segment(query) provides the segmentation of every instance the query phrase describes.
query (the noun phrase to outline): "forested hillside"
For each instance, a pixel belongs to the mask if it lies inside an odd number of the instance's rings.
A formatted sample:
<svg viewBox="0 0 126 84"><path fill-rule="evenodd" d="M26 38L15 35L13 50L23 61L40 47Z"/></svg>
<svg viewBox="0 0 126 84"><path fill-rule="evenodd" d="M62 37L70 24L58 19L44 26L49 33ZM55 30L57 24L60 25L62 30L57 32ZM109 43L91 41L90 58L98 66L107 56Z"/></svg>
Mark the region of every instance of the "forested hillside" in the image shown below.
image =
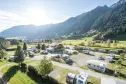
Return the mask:
<svg viewBox="0 0 126 84"><path fill-rule="evenodd" d="M28 39L39 39L37 38L44 39L55 39L63 37L76 37L77 35L77 38L81 36L81 37L85 35L83 34L89 34L86 32L92 31L93 29L93 34L96 34L96 33L99 34L98 37L99 38L103 37L101 38L111 38L114 36L122 34L125 35L126 33L126 0L119 0L118 2L109 7L105 6L99 6L92 10L88 12L82 14L75 17L72 17L65 21L60 23L54 24L43 25L39 26L29 25L21 25L13 27L4 31L0 33L1 36L6 37L14 37L23 36L27 38ZM90 32L90 35L92 35L92 32ZM94 32L94 31L98 31L95 33Z"/></svg>
<svg viewBox="0 0 126 84"><path fill-rule="evenodd" d="M120 5L113 8L106 13L101 16L101 17L96 20L94 25L91 27L94 29L96 29L100 31L104 36L104 37L108 38L112 38L113 36L122 34L126 34L126 3L124 3Z"/></svg>

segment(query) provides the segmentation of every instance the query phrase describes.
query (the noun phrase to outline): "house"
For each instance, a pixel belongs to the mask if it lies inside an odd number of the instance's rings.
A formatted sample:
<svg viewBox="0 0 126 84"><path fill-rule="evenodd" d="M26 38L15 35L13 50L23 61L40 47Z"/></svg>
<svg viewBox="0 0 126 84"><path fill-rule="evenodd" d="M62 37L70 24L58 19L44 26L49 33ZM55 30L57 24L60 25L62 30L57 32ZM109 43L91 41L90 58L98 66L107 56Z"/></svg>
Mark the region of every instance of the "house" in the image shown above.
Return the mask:
<svg viewBox="0 0 126 84"><path fill-rule="evenodd" d="M87 67L91 69L93 69L97 71L105 73L104 72L106 71L107 65L106 63L96 60L91 60L87 61Z"/></svg>

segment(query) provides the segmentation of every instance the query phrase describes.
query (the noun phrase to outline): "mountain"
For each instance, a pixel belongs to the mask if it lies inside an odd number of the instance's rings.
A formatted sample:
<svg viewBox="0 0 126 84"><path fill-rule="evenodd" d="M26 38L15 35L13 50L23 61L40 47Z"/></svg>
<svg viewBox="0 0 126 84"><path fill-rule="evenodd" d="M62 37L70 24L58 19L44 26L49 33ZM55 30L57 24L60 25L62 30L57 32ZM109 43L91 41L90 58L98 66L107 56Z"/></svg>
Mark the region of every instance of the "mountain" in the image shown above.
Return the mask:
<svg viewBox="0 0 126 84"><path fill-rule="evenodd" d="M98 30L104 34L104 37L108 37L108 38L116 36L114 35L126 34L126 0L120 0L120 1L116 3L115 7L110 9L110 10L98 18L92 26L92 29L94 29Z"/></svg>
<svg viewBox="0 0 126 84"><path fill-rule="evenodd" d="M126 2L126 0L119 0L118 2L113 4L111 7L112 8L116 7Z"/></svg>
<svg viewBox="0 0 126 84"><path fill-rule="evenodd" d="M15 26L11 28L7 29L0 33L1 36L7 37L11 37L22 36L29 37L29 38L36 33L37 33L38 28L36 26L32 25L18 25L20 26Z"/></svg>
<svg viewBox="0 0 126 84"><path fill-rule="evenodd" d="M39 26L29 25L23 25L15 26L6 30L1 32L0 35L6 37L11 37L24 36L28 38L29 39L33 39L40 38L45 39L60 38L62 36L67 36L71 34L74 34L81 35L85 33L91 29L91 27L98 18L109 10L109 6L108 8L105 4L105 6L99 6L92 10L86 13L84 13L75 17L72 17L65 21L57 24L51 24Z"/></svg>

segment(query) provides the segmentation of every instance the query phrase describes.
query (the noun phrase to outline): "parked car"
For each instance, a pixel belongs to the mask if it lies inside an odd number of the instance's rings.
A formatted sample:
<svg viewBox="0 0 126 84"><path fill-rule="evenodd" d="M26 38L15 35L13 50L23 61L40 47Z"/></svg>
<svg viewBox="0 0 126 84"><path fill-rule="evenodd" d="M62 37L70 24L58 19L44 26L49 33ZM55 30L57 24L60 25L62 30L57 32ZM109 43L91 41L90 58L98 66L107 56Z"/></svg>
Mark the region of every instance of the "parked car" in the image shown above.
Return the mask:
<svg viewBox="0 0 126 84"><path fill-rule="evenodd" d="M109 53L112 54L119 54L119 51L117 50L110 50Z"/></svg>
<svg viewBox="0 0 126 84"><path fill-rule="evenodd" d="M14 62L15 57L14 56L10 56L8 60L10 62Z"/></svg>
<svg viewBox="0 0 126 84"><path fill-rule="evenodd" d="M66 83L71 84L73 84L74 80L76 75L71 73L68 73L66 77Z"/></svg>
<svg viewBox="0 0 126 84"><path fill-rule="evenodd" d="M85 54L89 54L90 51L88 50L83 50L81 51Z"/></svg>
<svg viewBox="0 0 126 84"><path fill-rule="evenodd" d="M107 58L109 62L112 62L114 60L114 56L108 56Z"/></svg>
<svg viewBox="0 0 126 84"><path fill-rule="evenodd" d="M41 54L47 55L49 53L47 52L49 51L45 50L41 52L43 53Z"/></svg>
<svg viewBox="0 0 126 84"><path fill-rule="evenodd" d="M29 56L30 57L34 57L35 55L35 53L33 52L28 52Z"/></svg>
<svg viewBox="0 0 126 84"><path fill-rule="evenodd" d="M101 60L105 60L105 58L101 56L97 59Z"/></svg>
<svg viewBox="0 0 126 84"><path fill-rule="evenodd" d="M63 60L70 58L69 57L69 55L65 54L64 54L61 56Z"/></svg>
<svg viewBox="0 0 126 84"><path fill-rule="evenodd" d="M102 53L106 53L107 51L103 49L99 49L98 51Z"/></svg>
<svg viewBox="0 0 126 84"><path fill-rule="evenodd" d="M67 64L71 64L72 66L73 61L72 60L68 58L69 59L65 59L65 61Z"/></svg>

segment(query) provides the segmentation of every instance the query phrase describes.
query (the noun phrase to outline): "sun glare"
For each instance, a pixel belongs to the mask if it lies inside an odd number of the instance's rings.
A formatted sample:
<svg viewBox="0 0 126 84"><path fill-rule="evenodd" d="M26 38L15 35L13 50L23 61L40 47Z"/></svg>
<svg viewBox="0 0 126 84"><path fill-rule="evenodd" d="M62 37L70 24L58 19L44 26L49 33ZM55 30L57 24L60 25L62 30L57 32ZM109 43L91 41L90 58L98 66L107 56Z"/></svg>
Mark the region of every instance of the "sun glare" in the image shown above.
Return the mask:
<svg viewBox="0 0 126 84"><path fill-rule="evenodd" d="M44 11L41 9L35 9L31 8L33 9L28 9L27 13L28 11L28 19L29 23L36 25L40 25L48 23L47 18L45 11Z"/></svg>

